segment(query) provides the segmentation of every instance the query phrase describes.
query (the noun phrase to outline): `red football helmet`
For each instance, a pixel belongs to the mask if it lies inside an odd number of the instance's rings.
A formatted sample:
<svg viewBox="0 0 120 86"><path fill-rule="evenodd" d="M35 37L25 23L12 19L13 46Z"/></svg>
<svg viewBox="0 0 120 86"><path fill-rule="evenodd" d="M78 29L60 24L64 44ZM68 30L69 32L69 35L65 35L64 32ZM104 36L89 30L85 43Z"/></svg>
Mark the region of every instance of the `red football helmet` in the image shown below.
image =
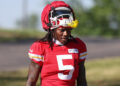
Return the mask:
<svg viewBox="0 0 120 86"><path fill-rule="evenodd" d="M50 29L54 29L60 27L60 26L65 27L71 27L71 25L69 24L73 23L74 19L75 21L74 13L71 7L63 1L55 1L50 4L46 5L46 6L43 10L41 17L41 18L43 29L47 30Z"/></svg>

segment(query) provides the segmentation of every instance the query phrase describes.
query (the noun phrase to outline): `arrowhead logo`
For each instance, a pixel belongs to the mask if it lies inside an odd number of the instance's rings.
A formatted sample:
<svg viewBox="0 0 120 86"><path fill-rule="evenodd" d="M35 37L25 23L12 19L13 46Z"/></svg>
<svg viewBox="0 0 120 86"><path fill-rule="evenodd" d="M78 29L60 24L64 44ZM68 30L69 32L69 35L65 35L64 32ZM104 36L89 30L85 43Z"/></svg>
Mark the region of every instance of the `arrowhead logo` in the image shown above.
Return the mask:
<svg viewBox="0 0 120 86"><path fill-rule="evenodd" d="M32 52L34 51L30 49L29 51Z"/></svg>

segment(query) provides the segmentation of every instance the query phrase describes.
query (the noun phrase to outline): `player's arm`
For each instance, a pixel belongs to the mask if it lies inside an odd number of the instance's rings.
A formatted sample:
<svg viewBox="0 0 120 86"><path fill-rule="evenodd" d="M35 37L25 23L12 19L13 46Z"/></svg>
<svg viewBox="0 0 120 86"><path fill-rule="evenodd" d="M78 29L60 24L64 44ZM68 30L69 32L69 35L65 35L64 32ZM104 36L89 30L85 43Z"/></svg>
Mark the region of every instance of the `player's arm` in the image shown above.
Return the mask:
<svg viewBox="0 0 120 86"><path fill-rule="evenodd" d="M36 83L38 79L40 71L41 71L41 67L37 64L34 62L32 60L29 66L28 80L27 81L26 86L36 86Z"/></svg>
<svg viewBox="0 0 120 86"><path fill-rule="evenodd" d="M87 86L86 75L84 63L84 61L83 61L79 63L79 72L77 80L77 86Z"/></svg>

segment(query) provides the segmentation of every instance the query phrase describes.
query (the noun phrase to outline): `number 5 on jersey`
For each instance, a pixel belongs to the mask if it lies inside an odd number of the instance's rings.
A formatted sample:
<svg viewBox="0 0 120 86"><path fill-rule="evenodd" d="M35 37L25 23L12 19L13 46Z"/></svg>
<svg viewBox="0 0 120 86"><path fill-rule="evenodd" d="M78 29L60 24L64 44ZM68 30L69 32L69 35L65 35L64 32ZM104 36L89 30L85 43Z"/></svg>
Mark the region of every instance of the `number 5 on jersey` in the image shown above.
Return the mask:
<svg viewBox="0 0 120 86"><path fill-rule="evenodd" d="M72 59L72 55L57 55L57 57L58 67L60 71L69 70L70 70L69 74L67 75L66 75L62 73L58 73L58 78L62 80L70 80L72 77L74 70L74 66L70 65L63 65L63 60L66 59Z"/></svg>

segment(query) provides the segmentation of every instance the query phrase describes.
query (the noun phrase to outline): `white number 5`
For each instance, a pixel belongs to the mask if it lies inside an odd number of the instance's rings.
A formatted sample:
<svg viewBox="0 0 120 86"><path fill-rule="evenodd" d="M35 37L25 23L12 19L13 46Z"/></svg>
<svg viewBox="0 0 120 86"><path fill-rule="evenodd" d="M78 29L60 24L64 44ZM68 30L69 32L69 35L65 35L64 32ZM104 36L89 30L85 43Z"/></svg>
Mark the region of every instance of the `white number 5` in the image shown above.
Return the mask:
<svg viewBox="0 0 120 86"><path fill-rule="evenodd" d="M69 74L67 75L66 75L62 73L58 73L58 75L59 79L64 80L70 80L72 77L74 70L74 66L70 65L63 65L63 61L61 60L66 59L72 59L72 55L57 55L57 57L58 67L60 71L65 70L70 70Z"/></svg>

